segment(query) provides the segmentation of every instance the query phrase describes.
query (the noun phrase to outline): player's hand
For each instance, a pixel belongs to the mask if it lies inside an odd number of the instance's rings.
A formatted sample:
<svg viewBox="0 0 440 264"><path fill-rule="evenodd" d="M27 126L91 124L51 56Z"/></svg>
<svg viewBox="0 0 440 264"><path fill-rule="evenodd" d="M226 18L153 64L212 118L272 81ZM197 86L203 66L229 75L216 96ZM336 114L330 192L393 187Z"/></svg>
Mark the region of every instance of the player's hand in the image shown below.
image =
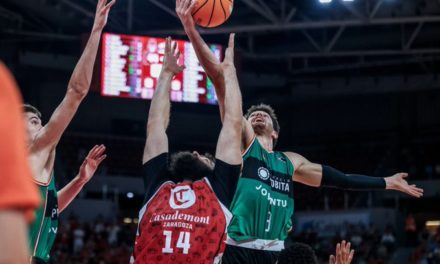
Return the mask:
<svg viewBox="0 0 440 264"><path fill-rule="evenodd" d="M116 2L116 0L112 0L108 3L107 4L107 0L98 0L96 12L94 22L93 28L97 30L102 30L105 26L107 22L109 12L111 8Z"/></svg>
<svg viewBox="0 0 440 264"><path fill-rule="evenodd" d="M234 60L234 55L235 37L235 33L231 33L229 37L229 41L228 46L225 52L225 57L222 63L221 62L221 67L223 70L230 69L235 69Z"/></svg>
<svg viewBox="0 0 440 264"><path fill-rule="evenodd" d="M424 189L418 188L415 184L409 185L407 181L403 178L409 177L407 173L397 173L392 176L384 178L386 183L386 189L390 189L395 190L406 193L411 196L419 198L423 196Z"/></svg>
<svg viewBox="0 0 440 264"><path fill-rule="evenodd" d="M350 246L351 246L350 242L346 243L344 239L341 244L339 243L337 244L336 251L336 258L334 255L330 255L329 262L331 264L350 264L353 258L354 254L354 250L350 250Z"/></svg>
<svg viewBox="0 0 440 264"><path fill-rule="evenodd" d="M172 43L172 41L170 37L166 38L165 51L163 63L163 71L175 75L179 73L184 70L185 66L183 65L179 65L178 62L180 56L180 52L177 47L177 42Z"/></svg>
<svg viewBox="0 0 440 264"><path fill-rule="evenodd" d="M81 183L87 183L92 177L96 171L101 162L106 158L106 154L104 154L106 148L105 146L101 144L102 145L95 145L89 152L87 156L80 167L79 175L79 179Z"/></svg>
<svg viewBox="0 0 440 264"><path fill-rule="evenodd" d="M195 26L194 20L192 16L192 13L196 5L197 1L195 0L176 0L176 12L181 22L185 29L188 28L194 28Z"/></svg>

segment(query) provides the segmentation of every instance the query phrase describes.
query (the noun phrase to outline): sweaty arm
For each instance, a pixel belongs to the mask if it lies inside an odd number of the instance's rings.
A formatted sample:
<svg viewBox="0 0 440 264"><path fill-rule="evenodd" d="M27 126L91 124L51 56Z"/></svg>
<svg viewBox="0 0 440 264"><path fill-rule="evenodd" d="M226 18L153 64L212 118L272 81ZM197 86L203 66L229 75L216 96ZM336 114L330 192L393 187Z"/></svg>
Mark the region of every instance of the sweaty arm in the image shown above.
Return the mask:
<svg viewBox="0 0 440 264"><path fill-rule="evenodd" d="M197 58L208 76L213 82L218 100L221 118L223 121L224 113L225 87L225 80L222 66L220 62L210 49L197 30L192 15L193 9L196 8L197 1L185 0L176 0L176 12L194 48Z"/></svg>
<svg viewBox="0 0 440 264"><path fill-rule="evenodd" d="M226 51L225 58L221 65L225 74L225 82L227 89L225 89L225 110L222 129L221 130L217 144L216 153L216 158L230 164L241 164L242 160L241 155L241 150L242 118L243 119L241 94L234 64L234 34L230 34L229 43L228 47Z"/></svg>
<svg viewBox="0 0 440 264"><path fill-rule="evenodd" d="M216 160L214 172L214 177L210 179L214 190L222 203L228 207L233 198L239 177L242 160L241 153L242 115L241 94L233 62L234 52L234 34L231 33L228 47L226 51L225 59L222 64L224 70L225 76L226 91L225 96L225 113L222 127L217 144L215 156Z"/></svg>
<svg viewBox="0 0 440 264"><path fill-rule="evenodd" d="M313 187L327 187L351 190L363 190L386 189L386 184L384 178L360 175L345 174L329 166L313 163L298 154L290 152L286 152L286 154L295 166L295 172L293 180Z"/></svg>
<svg viewBox="0 0 440 264"><path fill-rule="evenodd" d="M231 73L226 71L222 66L219 60L215 56L194 26L193 27L185 26L185 30L194 48L198 59L208 76L213 82L218 101L220 114L223 123L227 106L226 105L225 99L227 91L231 86ZM254 136L254 133L252 128L248 121L243 116L241 117L242 135L242 150L249 145ZM238 81L236 76L235 67L233 75L234 75L238 86ZM229 85L225 83L229 81Z"/></svg>
<svg viewBox="0 0 440 264"><path fill-rule="evenodd" d="M213 82L218 101L221 120L223 122L225 114L225 87L229 87L224 81L229 79L224 71L225 69L217 58L210 49L197 30L193 18L191 14L196 6L197 1L185 0L176 0L176 12L183 26L185 31L191 42L195 51L197 58L208 76ZM254 136L254 133L248 121L243 116L242 121L242 150L249 145Z"/></svg>
<svg viewBox="0 0 440 264"><path fill-rule="evenodd" d="M293 180L310 186L319 187L319 186L328 187L351 190L394 190L402 192L414 197L419 198L423 196L424 189L418 188L415 184L410 184L404 179L408 177L408 173L399 173L386 177L376 177L354 174L345 174L329 166L313 163L298 154L290 152L284 153L287 155L294 165L296 169Z"/></svg>
<svg viewBox="0 0 440 264"><path fill-rule="evenodd" d="M166 132L169 123L170 111L170 89L173 76L181 72L185 68L177 63L180 53L176 53L177 47L176 43L171 44L171 38L168 37L166 42L163 67L162 68L150 107L146 131L147 131L146 138L146 142L144 150L142 163L144 164L161 153L168 152L168 140Z"/></svg>
<svg viewBox="0 0 440 264"><path fill-rule="evenodd" d="M95 145L89 152L82 164L79 171L78 175L62 189L58 193L58 199L59 211L60 213L69 205L82 189L87 182L92 178L101 162L107 157L104 153L106 149L104 145Z"/></svg>
<svg viewBox="0 0 440 264"><path fill-rule="evenodd" d="M93 28L90 36L83 53L76 66L70 79L65 97L52 115L48 123L40 131L31 147L31 153L39 150L48 148L52 149L56 145L75 114L81 102L85 97L89 91L97 52L102 31L106 23L108 14L115 1L114 0L107 4L106 5L106 0L99 0L97 6Z"/></svg>

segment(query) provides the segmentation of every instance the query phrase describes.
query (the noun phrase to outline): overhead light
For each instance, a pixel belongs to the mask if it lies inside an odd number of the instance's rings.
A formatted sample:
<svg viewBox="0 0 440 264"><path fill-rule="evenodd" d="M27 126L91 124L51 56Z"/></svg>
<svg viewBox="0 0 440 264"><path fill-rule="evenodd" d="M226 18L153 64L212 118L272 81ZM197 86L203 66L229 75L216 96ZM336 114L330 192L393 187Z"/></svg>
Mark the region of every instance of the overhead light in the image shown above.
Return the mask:
<svg viewBox="0 0 440 264"><path fill-rule="evenodd" d="M130 224L134 221L130 218L127 217L123 219L123 222L126 224Z"/></svg>
<svg viewBox="0 0 440 264"><path fill-rule="evenodd" d="M319 0L320 3L325 4L330 3L333 1L331 0Z"/></svg>
<svg viewBox="0 0 440 264"><path fill-rule="evenodd" d="M427 227L436 227L440 226L440 220L429 220L431 221L427 221L426 224Z"/></svg>
<svg viewBox="0 0 440 264"><path fill-rule="evenodd" d="M132 199L134 196L135 195L131 192L128 192L127 194L127 198Z"/></svg>
<svg viewBox="0 0 440 264"><path fill-rule="evenodd" d="M354 0L343 0L343 2L354 2Z"/></svg>

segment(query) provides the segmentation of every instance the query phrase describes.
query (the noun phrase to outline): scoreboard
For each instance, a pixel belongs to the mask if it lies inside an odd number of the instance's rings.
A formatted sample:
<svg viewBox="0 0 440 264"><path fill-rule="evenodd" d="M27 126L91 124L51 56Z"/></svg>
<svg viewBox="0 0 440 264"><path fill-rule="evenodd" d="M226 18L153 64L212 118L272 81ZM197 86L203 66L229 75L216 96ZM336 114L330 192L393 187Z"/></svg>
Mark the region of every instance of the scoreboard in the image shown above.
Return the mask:
<svg viewBox="0 0 440 264"><path fill-rule="evenodd" d="M133 98L152 99L154 92L162 66L166 39L142 36L120 35L121 34L104 33L102 41L101 95L106 96L129 98ZM173 102L186 102L208 104L216 104L217 100L213 84L209 79L199 63L191 43L187 41L177 40L172 40L177 42L177 46L181 53L179 64L183 64L186 68L172 80L170 92L170 97ZM220 59L222 52L222 47L219 45L209 45L212 52Z"/></svg>

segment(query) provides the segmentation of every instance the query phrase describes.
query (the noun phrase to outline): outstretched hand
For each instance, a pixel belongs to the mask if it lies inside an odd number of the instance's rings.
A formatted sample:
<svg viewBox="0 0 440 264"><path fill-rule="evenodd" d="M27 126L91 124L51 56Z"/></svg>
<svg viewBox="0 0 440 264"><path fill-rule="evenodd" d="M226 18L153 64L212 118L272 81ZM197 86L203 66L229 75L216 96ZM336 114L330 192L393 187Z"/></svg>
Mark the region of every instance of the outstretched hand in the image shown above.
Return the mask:
<svg viewBox="0 0 440 264"><path fill-rule="evenodd" d="M410 185L408 183L404 178L408 177L408 173L397 173L392 176L388 177L385 178L386 185L386 189L390 189L399 191L415 197L419 198L423 196L423 189L419 188L414 184Z"/></svg>
<svg viewBox="0 0 440 264"><path fill-rule="evenodd" d="M337 244L336 251L336 258L334 255L330 255L329 262L331 264L350 264L353 258L354 254L354 250L350 250L351 243L349 241L347 244L345 240L343 240L341 244L339 243Z"/></svg>
<svg viewBox="0 0 440 264"><path fill-rule="evenodd" d="M172 43L171 37L167 37L165 46L165 50L163 64L163 71L166 72L171 73L175 75L179 73L185 69L185 65L179 65L178 62L180 56L180 52L178 48L177 47L177 42Z"/></svg>
<svg viewBox="0 0 440 264"><path fill-rule="evenodd" d="M116 2L116 0L113 0L108 3L107 4L107 0L98 0L96 11L93 28L98 30L102 30L105 26L107 22L108 18L108 15L111 8Z"/></svg>
<svg viewBox="0 0 440 264"><path fill-rule="evenodd" d="M194 20L192 16L193 9L195 8L197 1L195 0L176 0L176 12L181 22L185 29L188 28L194 28L195 26Z"/></svg>
<svg viewBox="0 0 440 264"><path fill-rule="evenodd" d="M235 33L231 33L229 37L229 41L228 46L225 52L225 57L222 63L221 62L221 66L223 70L229 67L235 68L234 61L234 55L235 37Z"/></svg>
<svg viewBox="0 0 440 264"><path fill-rule="evenodd" d="M87 183L92 177L96 171L101 162L106 158L106 154L104 154L106 148L105 146L101 144L102 145L96 145L91 149L80 167L79 176L79 180L83 183Z"/></svg>

